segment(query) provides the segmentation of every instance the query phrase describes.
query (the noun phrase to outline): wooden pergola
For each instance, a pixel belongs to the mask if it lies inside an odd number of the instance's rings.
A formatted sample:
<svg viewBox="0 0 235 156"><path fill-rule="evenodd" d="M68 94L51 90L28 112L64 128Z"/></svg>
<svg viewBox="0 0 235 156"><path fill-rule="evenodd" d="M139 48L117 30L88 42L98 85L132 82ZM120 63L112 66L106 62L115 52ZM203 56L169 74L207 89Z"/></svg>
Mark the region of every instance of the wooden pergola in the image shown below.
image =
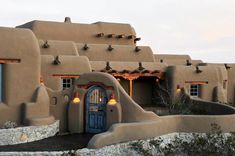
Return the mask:
<svg viewBox="0 0 235 156"><path fill-rule="evenodd" d="M142 71L137 70L130 72L132 71L124 70L119 72L112 70L106 71L102 70L102 72L106 72L112 75L116 78L121 77L129 81L129 94L131 98L133 95L133 80L135 80L141 77L156 77L156 79L162 79L163 81L164 77L164 72L158 71L159 70L153 71L152 72L148 70Z"/></svg>

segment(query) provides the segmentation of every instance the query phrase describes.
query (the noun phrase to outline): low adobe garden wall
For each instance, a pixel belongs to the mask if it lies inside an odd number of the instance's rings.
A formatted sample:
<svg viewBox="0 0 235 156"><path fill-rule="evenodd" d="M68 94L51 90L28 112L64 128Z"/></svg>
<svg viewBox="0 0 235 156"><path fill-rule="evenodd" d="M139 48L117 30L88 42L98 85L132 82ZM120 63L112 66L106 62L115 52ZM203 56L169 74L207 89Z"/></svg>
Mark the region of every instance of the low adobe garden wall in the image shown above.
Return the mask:
<svg viewBox="0 0 235 156"><path fill-rule="evenodd" d="M21 127L6 129L0 129L0 145L10 145L24 143L35 141L43 139L56 135L59 131L59 121L57 121L53 123L54 124L39 126L33 126Z"/></svg>

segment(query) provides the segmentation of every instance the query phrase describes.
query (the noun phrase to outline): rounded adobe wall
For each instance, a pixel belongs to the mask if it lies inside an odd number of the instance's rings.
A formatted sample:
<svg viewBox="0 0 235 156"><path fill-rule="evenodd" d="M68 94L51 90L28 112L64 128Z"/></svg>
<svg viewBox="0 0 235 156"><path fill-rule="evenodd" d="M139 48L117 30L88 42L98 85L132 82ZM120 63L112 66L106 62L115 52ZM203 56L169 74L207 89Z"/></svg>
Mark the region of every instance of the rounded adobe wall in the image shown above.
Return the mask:
<svg viewBox="0 0 235 156"><path fill-rule="evenodd" d="M71 102L69 108L69 128L71 132L84 132L84 120L85 100L85 96L87 91L90 87L95 85L103 87L106 91L108 95L108 101L110 98L111 94L114 94L115 98L117 102L115 105L111 105L107 104L107 111L106 109L107 117L107 129L115 123L128 122L142 121L157 120L159 117L152 112L147 112L145 111L129 97L129 96L114 77L109 74L98 72L91 73L85 73L76 81L75 86L73 93L79 93L80 97L80 103L76 104Z"/></svg>
<svg viewBox="0 0 235 156"><path fill-rule="evenodd" d="M211 115L213 116L205 115L197 115L199 116L191 115L185 115L171 116L159 117L159 121L148 121L142 122L126 123L114 124L107 132L98 134L91 139L88 144L88 148L100 148L107 145L115 144L128 141L142 139L147 139L159 136L165 134L176 132L191 132L206 133L211 131L211 124L217 123L223 132L231 132L235 131L235 125L233 124L235 119L235 114L231 115Z"/></svg>
<svg viewBox="0 0 235 156"><path fill-rule="evenodd" d="M171 82L169 82L174 95L178 94L177 93L177 86L180 86L181 88L185 88L186 91L189 91L190 86L191 82L200 82L205 83L200 86L200 95L199 97L204 100L210 101L214 101L217 99L222 102L227 102L227 98L226 95L227 91L223 87L223 81L228 79L227 75L226 70L227 69L216 66L209 65L207 66L199 66L199 69L203 72L196 72L196 67L194 66L182 66L178 65L180 66L169 66L166 73L168 78L167 79Z"/></svg>
<svg viewBox="0 0 235 156"><path fill-rule="evenodd" d="M15 121L19 124L21 121L20 117L21 113L20 107L21 103L26 102L32 102L34 93L36 89L39 85L40 79L40 52L37 40L31 30L24 29L6 28L0 27L0 59L5 60L17 60L14 62L7 62L3 64L3 100L0 106L0 112L1 116L0 121L0 125L4 123L7 120Z"/></svg>

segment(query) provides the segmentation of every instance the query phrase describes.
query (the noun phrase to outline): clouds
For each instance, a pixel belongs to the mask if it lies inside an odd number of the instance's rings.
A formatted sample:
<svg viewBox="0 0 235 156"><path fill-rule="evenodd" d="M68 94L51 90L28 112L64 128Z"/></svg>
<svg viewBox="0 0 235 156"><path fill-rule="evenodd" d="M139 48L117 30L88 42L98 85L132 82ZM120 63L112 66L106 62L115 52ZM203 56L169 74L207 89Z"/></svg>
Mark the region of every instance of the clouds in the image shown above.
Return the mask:
<svg viewBox="0 0 235 156"><path fill-rule="evenodd" d="M98 21L103 21L129 23L133 25L138 35L142 37L142 41L138 44L151 46L155 53L171 53L190 54L193 58L211 62L235 62L235 34L235 0L180 0L147 0L143 1L129 0L121 0L117 1L111 0L102 0L96 1L88 0L84 1L78 0L42 0L38 1L26 0L2 0L0 8L0 25L7 26L16 26L35 19L46 20L63 21L65 16L70 16L74 22L85 23L92 23Z"/></svg>

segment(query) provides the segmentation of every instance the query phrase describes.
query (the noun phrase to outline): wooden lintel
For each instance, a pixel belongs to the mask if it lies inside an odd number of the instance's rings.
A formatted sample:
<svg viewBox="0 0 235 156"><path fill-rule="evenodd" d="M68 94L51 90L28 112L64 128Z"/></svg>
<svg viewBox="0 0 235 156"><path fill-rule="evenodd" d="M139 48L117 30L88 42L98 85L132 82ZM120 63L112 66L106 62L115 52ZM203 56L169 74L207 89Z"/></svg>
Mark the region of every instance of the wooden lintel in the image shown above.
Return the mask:
<svg viewBox="0 0 235 156"><path fill-rule="evenodd" d="M76 75L70 74L72 75L68 74L55 74L51 75L54 77L67 78L79 78L80 76L81 75Z"/></svg>
<svg viewBox="0 0 235 156"><path fill-rule="evenodd" d="M100 86L106 89L107 90L114 90L114 87L112 86L108 86L100 82L90 82L87 84L81 84L77 85L78 88L87 89L91 87L92 86Z"/></svg>
<svg viewBox="0 0 235 156"><path fill-rule="evenodd" d="M185 81L185 83L196 84L208 84L208 81Z"/></svg>
<svg viewBox="0 0 235 156"><path fill-rule="evenodd" d="M21 60L19 59L0 59L0 62L1 64L4 63L2 64L7 63L20 63Z"/></svg>
<svg viewBox="0 0 235 156"><path fill-rule="evenodd" d="M131 80L138 79L140 77L156 77L160 79L164 79L164 73L162 72L158 72L160 73L113 73L111 74L115 77L123 77L124 79Z"/></svg>

